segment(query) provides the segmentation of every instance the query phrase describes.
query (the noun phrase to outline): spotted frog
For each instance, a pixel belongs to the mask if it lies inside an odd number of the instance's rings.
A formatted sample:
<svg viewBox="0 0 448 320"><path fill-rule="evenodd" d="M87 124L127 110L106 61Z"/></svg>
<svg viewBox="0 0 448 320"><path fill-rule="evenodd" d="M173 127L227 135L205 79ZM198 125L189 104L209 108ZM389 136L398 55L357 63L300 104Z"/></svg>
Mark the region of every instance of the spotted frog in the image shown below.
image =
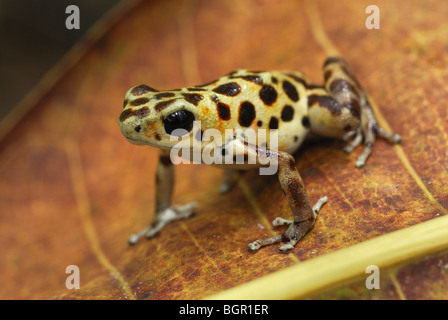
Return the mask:
<svg viewBox="0 0 448 320"><path fill-rule="evenodd" d="M286 231L281 235L251 242L247 247L253 252L264 246L281 242L280 250L284 251L292 249L314 225L318 212L328 198L322 197L313 207L310 201L292 155L310 134L350 140L343 150L349 153L364 141L364 147L356 163L356 167L362 167L371 153L377 136L384 138L391 143L400 143L400 135L386 131L378 125L367 96L345 61L338 57L330 57L323 63L324 85L315 85L302 73L294 71L259 71L237 70L207 84L166 91L160 91L145 85L139 85L132 88L125 94L124 107L118 121L122 133L129 142L138 145L147 145L159 148L160 153L156 176L156 216L151 225L129 238L129 243L134 244L143 236L150 238L154 236L170 221L190 217L196 206L196 202L180 206L171 204L174 181L174 169L170 152L179 142L179 137L190 146L199 145L200 150L213 145L218 155L243 160L230 163L224 161L217 165L226 169L225 179L221 186L221 192L226 192L230 187L233 170L243 170L261 167L266 163L275 164L277 169L276 173L292 213L292 219L275 218L273 226L287 225ZM277 134L275 149L269 143L269 139L260 140L255 143L248 141L247 137L249 132L258 132L262 129ZM211 128L222 134L222 139L204 139L204 133ZM230 136L225 134L226 130L236 133ZM250 163L249 157L256 160Z"/></svg>

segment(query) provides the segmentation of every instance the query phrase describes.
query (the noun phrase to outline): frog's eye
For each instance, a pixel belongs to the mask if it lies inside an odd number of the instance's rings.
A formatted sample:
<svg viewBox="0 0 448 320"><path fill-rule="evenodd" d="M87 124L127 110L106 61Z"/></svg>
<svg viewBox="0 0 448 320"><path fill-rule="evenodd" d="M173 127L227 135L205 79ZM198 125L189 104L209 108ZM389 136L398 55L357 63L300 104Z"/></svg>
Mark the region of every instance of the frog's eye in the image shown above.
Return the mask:
<svg viewBox="0 0 448 320"><path fill-rule="evenodd" d="M193 124L195 117L193 113L189 111L185 110L179 110L172 113L165 118L163 122L166 133L172 135L176 136L180 136L186 134L186 132L190 132L193 128ZM177 129L183 129L181 130L175 130Z"/></svg>

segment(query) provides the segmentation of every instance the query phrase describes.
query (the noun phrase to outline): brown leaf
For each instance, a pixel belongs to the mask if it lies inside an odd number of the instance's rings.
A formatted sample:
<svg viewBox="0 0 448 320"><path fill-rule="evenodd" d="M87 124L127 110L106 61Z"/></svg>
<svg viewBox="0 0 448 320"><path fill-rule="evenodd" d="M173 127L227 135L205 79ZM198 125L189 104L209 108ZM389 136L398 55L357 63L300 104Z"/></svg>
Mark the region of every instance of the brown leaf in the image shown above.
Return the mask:
<svg viewBox="0 0 448 320"><path fill-rule="evenodd" d="M447 45L446 6L435 0L409 2L398 0L381 3L381 30L365 29L365 4L358 1L333 2L327 1L151 1L138 3L94 43L87 41L88 50L72 68L66 70L47 94L29 103L30 110L0 142L0 197L1 298L115 299L200 299L275 272L309 259L446 214L448 205L447 121ZM218 193L222 173L215 168L193 165L176 167L175 204L197 200L200 204L193 218L172 223L155 238L130 247L126 243L128 236L150 222L154 214L154 177L158 150L130 145L121 135L117 122L125 92L132 86L143 83L159 89L169 89L208 82L236 68L301 70L319 84L323 79L321 67L326 55L341 54L350 64L374 102L374 108L382 124L401 135L404 143L393 147L381 140L376 143L373 154L363 169L353 167L360 150L348 155L342 151L343 142L327 140L306 144L295 157L312 202L327 194L329 201L320 212L315 228L288 254L279 253L277 246L266 247L255 254L248 252L247 243L282 231L272 229L270 222L277 216L290 217L290 212L276 177L259 177L255 171L242 175L232 191L224 195ZM383 275L392 294L382 293L379 298L446 298L446 275L438 276L447 260L444 256L419 262ZM81 289L68 291L65 286L67 265L78 265L81 273ZM352 299L369 297L355 287L347 296ZM418 291L408 284L407 276L420 285Z"/></svg>

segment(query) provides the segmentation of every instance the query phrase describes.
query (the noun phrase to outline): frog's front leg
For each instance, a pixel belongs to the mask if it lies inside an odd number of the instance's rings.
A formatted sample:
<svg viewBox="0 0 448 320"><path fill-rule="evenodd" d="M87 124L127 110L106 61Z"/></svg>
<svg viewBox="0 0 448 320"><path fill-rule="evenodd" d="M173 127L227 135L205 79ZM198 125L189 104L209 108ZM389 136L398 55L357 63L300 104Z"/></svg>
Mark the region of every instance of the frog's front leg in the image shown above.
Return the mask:
<svg viewBox="0 0 448 320"><path fill-rule="evenodd" d="M347 140L353 137L353 139L343 150L347 152L351 152L364 141L364 148L356 163L356 167L362 167L371 153L377 135L385 139L391 143L400 143L400 135L388 132L380 127L374 115L367 96L345 61L337 57L329 57L324 64L325 84L325 88L319 87L308 89L308 103L311 131L325 136L340 137Z"/></svg>
<svg viewBox="0 0 448 320"><path fill-rule="evenodd" d="M193 209L198 205L194 202L184 205L175 206L171 205L171 201L174 187L174 166L170 159L169 153L161 151L160 153L156 176L156 215L151 225L132 235L127 241L131 244L135 244L143 236L150 238L154 236L163 229L164 226L170 222L176 220L190 217L194 213Z"/></svg>
<svg viewBox="0 0 448 320"><path fill-rule="evenodd" d="M286 197L293 216L293 220L286 220L282 218L276 218L273 222L273 226L278 226L288 224L287 230L281 235L261 240L257 240L249 244L248 247L251 251L255 251L264 246L280 242L285 243L279 248L282 251L293 249L295 245L313 226L321 206L327 201L327 197L322 197L314 207L312 207L303 182L301 177L295 166L295 160L291 155L285 152L279 152L265 149L245 143L247 154L255 153L258 161L266 163L265 159L270 161L270 166L275 165L278 167L277 175L282 189Z"/></svg>

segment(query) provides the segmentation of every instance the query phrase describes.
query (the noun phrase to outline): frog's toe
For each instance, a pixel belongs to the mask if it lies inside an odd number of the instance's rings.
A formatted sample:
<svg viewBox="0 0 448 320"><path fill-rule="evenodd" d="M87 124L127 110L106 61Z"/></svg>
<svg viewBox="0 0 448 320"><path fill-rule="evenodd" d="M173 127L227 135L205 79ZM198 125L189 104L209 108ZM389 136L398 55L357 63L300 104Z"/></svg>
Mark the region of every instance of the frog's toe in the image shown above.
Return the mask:
<svg viewBox="0 0 448 320"><path fill-rule="evenodd" d="M253 242L248 245L249 250L254 251L254 252L258 251L261 247L276 243L280 242L282 240L282 236L280 235L278 236L273 237L269 238L260 240L257 240Z"/></svg>
<svg viewBox="0 0 448 320"><path fill-rule="evenodd" d="M344 148L343 150L347 153L351 153L354 149L360 145L363 139L363 134L361 130L359 128L358 130L353 132L353 135L350 136L350 138L353 137L354 136L353 140L348 143ZM349 138L348 138L343 141L347 141Z"/></svg>
<svg viewBox="0 0 448 320"><path fill-rule="evenodd" d="M281 251L287 251L292 249L296 246L294 245L299 241L292 239L294 240L291 240L283 245L278 249Z"/></svg>
<svg viewBox="0 0 448 320"><path fill-rule="evenodd" d="M151 225L134 234L128 238L128 243L132 245L138 242L139 239L144 236L147 238L151 238L158 234L169 222L181 219L187 218L194 214L194 210L197 206L197 202L193 202L185 205L176 206L172 206L161 211L157 213L155 218Z"/></svg>
<svg viewBox="0 0 448 320"><path fill-rule="evenodd" d="M248 247L250 251L254 251L254 252L258 251L261 247L262 245L261 240L257 240L253 242L248 244Z"/></svg>
<svg viewBox="0 0 448 320"><path fill-rule="evenodd" d="M298 222L294 223L294 221L278 217L273 220L272 224L274 227L286 225L288 226L288 229L281 235L271 237L266 239L258 240L253 242L248 245L249 250L256 252L262 247L280 242L284 242L284 244L278 248L282 251L287 251L293 249L294 247L307 232L313 227L315 219L322 206L328 201L328 198L325 196L319 199L312 208L314 213L314 221L306 221Z"/></svg>
<svg viewBox="0 0 448 320"><path fill-rule="evenodd" d="M392 132L390 132L384 129L377 124L377 125L374 126L374 129L377 135L388 141L389 143L396 144L401 142L401 138L399 134Z"/></svg>
<svg viewBox="0 0 448 320"><path fill-rule="evenodd" d="M342 138L346 140L345 141L353 137L353 140L348 143L344 148L344 152L350 153L364 141L364 147L361 153L356 162L356 167L363 167L372 152L373 147L377 136L382 138L388 141L389 143L396 144L401 142L401 138L398 134L391 132L386 131L377 124L375 124L368 128L367 132L362 131L361 127L356 130L355 133L351 132Z"/></svg>
<svg viewBox="0 0 448 320"><path fill-rule="evenodd" d="M275 227L286 225L291 225L289 224L293 223L293 220L290 220L279 217L277 217L272 221L272 225Z"/></svg>

